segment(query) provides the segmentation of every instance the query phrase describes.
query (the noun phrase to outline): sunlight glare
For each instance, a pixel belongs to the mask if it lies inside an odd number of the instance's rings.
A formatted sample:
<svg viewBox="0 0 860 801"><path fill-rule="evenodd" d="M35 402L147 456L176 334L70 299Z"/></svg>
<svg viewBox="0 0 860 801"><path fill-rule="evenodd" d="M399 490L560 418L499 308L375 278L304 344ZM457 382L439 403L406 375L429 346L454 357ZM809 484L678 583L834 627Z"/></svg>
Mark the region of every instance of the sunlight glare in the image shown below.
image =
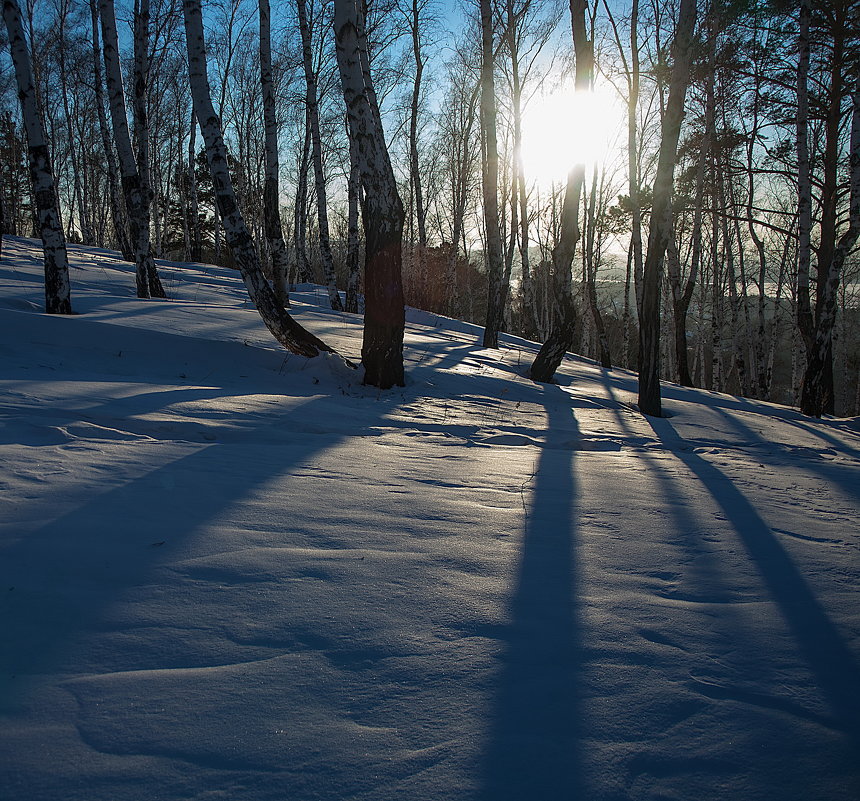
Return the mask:
<svg viewBox="0 0 860 801"><path fill-rule="evenodd" d="M618 141L624 125L622 106L612 89L599 87L591 92L574 92L569 89L535 97L526 107L523 116L523 135L522 158L527 182L546 187L564 182L570 169L577 163L583 163L588 168L603 162L619 148Z"/></svg>

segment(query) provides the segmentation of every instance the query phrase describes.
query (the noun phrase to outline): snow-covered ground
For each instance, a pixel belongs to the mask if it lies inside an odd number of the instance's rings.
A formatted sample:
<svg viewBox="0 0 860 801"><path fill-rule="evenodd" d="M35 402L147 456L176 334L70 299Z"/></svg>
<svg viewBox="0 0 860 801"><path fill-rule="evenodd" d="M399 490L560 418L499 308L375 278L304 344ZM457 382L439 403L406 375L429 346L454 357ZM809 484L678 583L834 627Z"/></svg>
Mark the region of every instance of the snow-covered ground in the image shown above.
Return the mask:
<svg viewBox="0 0 860 801"><path fill-rule="evenodd" d="M500 351L483 350L477 328L412 311L407 334L408 386L384 393L366 387L334 357L305 360L285 353L266 332L234 272L205 265L162 265L170 302L135 300L132 269L113 253L72 246L74 318L42 315L41 254L32 241L6 238L0 270L0 794L3 801L355 800L371 801L624 799L856 801L860 796L860 433L857 420L813 421L780 406L666 386L667 419L647 420L634 411L634 376L569 358L552 387L523 378L535 346L506 336ZM325 310L325 293L309 285L293 296L297 319L355 360L360 350L361 319Z"/></svg>

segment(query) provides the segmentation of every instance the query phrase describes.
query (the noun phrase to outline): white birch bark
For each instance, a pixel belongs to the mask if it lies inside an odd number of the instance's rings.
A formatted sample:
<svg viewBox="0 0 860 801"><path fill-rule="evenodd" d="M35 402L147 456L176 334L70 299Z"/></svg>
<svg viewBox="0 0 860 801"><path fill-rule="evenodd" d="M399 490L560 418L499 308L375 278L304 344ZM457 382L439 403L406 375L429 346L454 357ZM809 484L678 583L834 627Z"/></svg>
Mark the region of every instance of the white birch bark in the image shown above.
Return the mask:
<svg viewBox="0 0 860 801"><path fill-rule="evenodd" d="M382 388L405 384L402 352L405 315L402 280L402 238L405 215L384 138L381 118L371 78L363 15L357 4L362 0L335 0L334 23L337 59L351 137L354 143L363 189L363 220L365 235L365 318L362 360L365 370L365 383Z"/></svg>
<svg viewBox="0 0 860 801"><path fill-rule="evenodd" d="M28 143L29 167L39 229L44 251L45 295L46 313L72 314L69 274L65 239L58 207L55 184L47 142L38 106L30 56L23 28L18 0L3 0L3 15L6 26Z"/></svg>
<svg viewBox="0 0 860 801"><path fill-rule="evenodd" d="M206 53L200 0L183 0L183 7L189 72L193 101L204 142L216 197L227 241L230 246L250 297L266 325L277 341L293 353L309 357L317 356L320 351L332 352L332 349L296 322L277 301L271 287L263 274L259 257L252 238L238 207L229 172L226 147L224 143L220 120L213 107L206 65Z"/></svg>
<svg viewBox="0 0 860 801"><path fill-rule="evenodd" d="M157 275L150 250L148 199L144 194L137 168L137 160L132 145L128 124L113 0L99 0L106 79L113 132L119 162L122 188L125 200L136 267L136 288L139 299L152 297L150 276Z"/></svg>

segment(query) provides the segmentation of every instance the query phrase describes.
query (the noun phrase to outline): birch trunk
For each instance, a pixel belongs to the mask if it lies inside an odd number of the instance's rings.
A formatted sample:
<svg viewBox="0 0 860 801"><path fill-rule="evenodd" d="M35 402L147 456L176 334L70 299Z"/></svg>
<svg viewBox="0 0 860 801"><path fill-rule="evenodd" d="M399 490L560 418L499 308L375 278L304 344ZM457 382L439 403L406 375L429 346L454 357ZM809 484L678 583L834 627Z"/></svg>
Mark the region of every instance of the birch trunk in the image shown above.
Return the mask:
<svg viewBox="0 0 860 801"><path fill-rule="evenodd" d="M488 290L487 311L483 343L484 348L498 348L498 335L503 323L504 304L502 247L498 198L498 182L499 162L497 136L497 119L494 74L493 24L492 5L490 0L480 0L482 43L480 118L483 146L482 175L483 206L485 230L485 262L488 278Z"/></svg>
<svg viewBox="0 0 860 801"><path fill-rule="evenodd" d="M796 317L798 327L808 351L812 343L814 325L811 306L809 281L810 277L811 252L812 205L811 166L809 152L809 127L808 114L809 106L808 79L810 64L810 26L811 8L809 0L801 0L799 18L797 89L797 137L798 179L798 252Z"/></svg>
<svg viewBox="0 0 860 801"><path fill-rule="evenodd" d="M66 35L66 26L70 10L68 2L58 3L58 34L60 45L57 52L60 83L60 91L69 142L69 159L72 173L73 185L73 197L78 210L78 223L80 230L82 243L91 246L94 242L93 233L86 207L80 167L78 149L75 145L76 139L69 100L69 84L66 59L67 48Z"/></svg>
<svg viewBox="0 0 860 801"><path fill-rule="evenodd" d="M343 307L338 290L331 249L327 209L326 179L323 167L319 117L318 86L312 58L311 33L307 15L306 0L297 0L298 18L302 43L303 61L306 84L306 104L311 135L311 153L314 172L317 206L317 217L321 260L331 308L342 312Z"/></svg>
<svg viewBox="0 0 860 801"><path fill-rule="evenodd" d="M661 275L668 239L671 234L673 179L686 93L689 84L692 41L696 18L696 0L681 0L678 22L672 46L673 58L668 100L662 123L661 138L657 169L654 182L651 221L643 273L639 355L639 408L644 415L662 416L660 381L660 319Z"/></svg>
<svg viewBox="0 0 860 801"><path fill-rule="evenodd" d="M165 298L166 294L161 284L151 252L150 233L151 208L153 196L151 185L149 150L148 90L149 82L149 38L150 4L149 0L136 0L134 19L134 94L133 113L137 146L136 160L140 191L139 226L140 248L147 254L144 260L149 296L156 298Z"/></svg>
<svg viewBox="0 0 860 801"><path fill-rule="evenodd" d="M419 0L412 0L411 13L409 21L415 70L410 105L409 139L410 161L410 182L413 190L415 217L418 231L417 270L419 283L425 293L427 289L426 250L427 245L426 216L420 170L418 142L419 110L424 64L420 34L419 9Z"/></svg>
<svg viewBox="0 0 860 801"><path fill-rule="evenodd" d="M695 188L695 201L691 237L692 242L690 267L686 282L682 282L679 256L671 234L666 246L673 251L667 258L667 275L671 291L674 324L675 352L679 383L683 386L692 387L694 383L689 368L686 331L689 308L698 276L702 247L702 235L706 165L709 158L713 161L713 146L715 130L715 101L714 78L716 67L716 33L713 14L708 16L708 69L705 79L705 100L704 133L699 151Z"/></svg>
<svg viewBox="0 0 860 801"><path fill-rule="evenodd" d="M150 250L148 199L144 193L131 140L127 117L118 44L118 40L113 0L99 0L107 90L115 142L119 163L123 193L125 201L136 268L136 288L139 299L152 297L149 280L155 269Z"/></svg>
<svg viewBox="0 0 860 801"><path fill-rule="evenodd" d="M206 53L200 0L183 0L183 7L189 71L193 101L205 144L217 205L220 210L226 236L250 297L266 325L277 341L293 353L308 357L317 356L320 351L332 352L331 348L301 326L277 302L275 296L262 271L259 258L251 236L239 210L229 173L227 155L219 118L214 111L206 68Z"/></svg>
<svg viewBox="0 0 860 801"><path fill-rule="evenodd" d="M348 220L346 261L348 276L346 296L346 311L358 314L359 308L360 270L359 253L359 199L361 183L361 172L354 143L350 137L349 147L350 151L350 172L348 182Z"/></svg>
<svg viewBox="0 0 860 801"><path fill-rule="evenodd" d="M638 34L638 22L639 0L633 0L630 27L631 66L630 73L630 88L627 111L628 115L628 189L630 197L632 219L631 244L634 284L636 297L637 313L641 317L643 273L642 216L639 194L640 190L639 173L639 143L637 127L637 118L640 89L640 64Z"/></svg>
<svg viewBox="0 0 860 801"><path fill-rule="evenodd" d="M826 264L819 267L816 325L811 350L807 349L807 366L803 377L801 397L801 411L805 414L818 417L835 413L835 398L833 372L833 333L837 310L838 290L845 261L860 236L860 78L858 78L852 97L852 118L850 140L850 177L849 224L837 243L831 257Z"/></svg>
<svg viewBox="0 0 860 801"><path fill-rule="evenodd" d="M198 194L196 171L196 142L197 124L196 115L192 107L189 136L188 158L189 205L191 244L191 260L198 263L202 258L202 238L200 224Z"/></svg>
<svg viewBox="0 0 860 801"><path fill-rule="evenodd" d="M30 56L24 33L18 0L3 0L3 15L6 26L28 143L29 168L40 235L43 242L46 312L50 314L72 314L71 297L66 247L47 142L38 106Z"/></svg>
<svg viewBox="0 0 860 801"><path fill-rule="evenodd" d="M402 352L405 315L402 279L402 238L405 215L384 138L382 123L371 78L363 15L356 0L334 0L334 25L337 58L350 132L355 148L364 192L362 208L365 237L365 318L362 362L365 368L365 383L384 389L405 383Z"/></svg>
<svg viewBox="0 0 860 801"><path fill-rule="evenodd" d="M264 222L265 233L272 259L273 286L277 300L283 306L289 305L288 281L288 261L282 228L279 207L279 160L274 88L272 74L270 8L269 0L259 0L260 40L260 62L265 134Z"/></svg>
<svg viewBox="0 0 860 801"><path fill-rule="evenodd" d="M585 178L585 164L576 164L568 175L561 215L559 240L552 252L554 298L557 308L549 335L540 350L530 369L530 376L535 381L550 382L573 342L576 324L576 314L572 286L572 264L576 248L581 236L579 221L580 202ZM585 18L586 0L570 0L571 24L576 61L575 68L575 90L586 91L591 85L593 73L593 42L588 39Z"/></svg>
<svg viewBox="0 0 860 801"><path fill-rule="evenodd" d="M301 282L312 282L314 278L307 252L307 178L310 165L310 154L311 140L309 117L306 108L303 145L298 167L298 175L294 213L294 236L298 277Z"/></svg>

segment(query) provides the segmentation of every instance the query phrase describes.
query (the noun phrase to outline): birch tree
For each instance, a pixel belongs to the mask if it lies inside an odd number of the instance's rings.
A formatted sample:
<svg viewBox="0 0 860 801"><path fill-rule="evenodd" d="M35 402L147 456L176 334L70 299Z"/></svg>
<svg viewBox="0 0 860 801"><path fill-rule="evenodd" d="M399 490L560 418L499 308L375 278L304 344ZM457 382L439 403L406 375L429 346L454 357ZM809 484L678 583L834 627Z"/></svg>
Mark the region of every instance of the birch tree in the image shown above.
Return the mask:
<svg viewBox="0 0 860 801"><path fill-rule="evenodd" d="M273 291L263 274L259 257L252 238L239 209L229 172L227 151L223 138L220 119L214 111L206 65L206 52L200 0L183 0L183 7L189 74L194 107L206 148L207 159L226 238L234 256L250 298L264 322L277 341L293 353L308 357L318 356L321 351L333 352L331 348L305 329L287 313L277 301Z"/></svg>
<svg viewBox="0 0 860 801"><path fill-rule="evenodd" d="M298 19L302 43L303 61L306 84L307 119L310 129L312 163L314 172L317 206L317 218L320 247L320 255L330 303L332 309L342 311L343 307L337 287L330 242L325 172L323 167L320 128L318 86L312 57L311 28L308 18L306 0L297 0Z"/></svg>
<svg viewBox="0 0 860 801"><path fill-rule="evenodd" d="M275 110L275 98L272 73L270 9L269 0L259 0L260 40L260 63L265 132L264 225L272 260L273 285L278 302L282 305L288 305L288 291L287 284L288 262L279 209L279 172L278 131Z"/></svg>
<svg viewBox="0 0 860 801"><path fill-rule="evenodd" d="M105 111L103 80L101 67L102 55L100 43L98 0L90 0L91 23L93 58L93 78L95 101L103 150L105 155L111 214L116 241L125 260L134 262L134 251L128 235L128 226L123 205L120 188L117 182L118 168Z"/></svg>
<svg viewBox="0 0 860 801"><path fill-rule="evenodd" d="M576 163L568 175L562 208L559 239L552 252L554 301L557 307L550 333L529 370L533 381L550 382L573 341L576 323L576 315L572 284L572 263L581 234L579 223L580 205L585 177L585 163ZM593 53L593 41L589 39L586 24L586 0L570 0L571 25L575 56L575 90L582 92L589 90L592 82L594 58ZM589 121L583 120L580 124L587 125Z"/></svg>
<svg viewBox="0 0 860 801"><path fill-rule="evenodd" d="M485 262L488 278L488 291L487 312L483 342L484 348L498 348L498 335L503 323L505 291L503 285L503 259L498 198L499 164L497 133L497 110L496 106L493 34L493 13L491 0L479 0L482 46L480 118L483 145L482 180L484 222L485 228Z"/></svg>
<svg viewBox="0 0 860 801"><path fill-rule="evenodd" d="M18 0L3 0L3 16L6 25L28 144L29 169L44 257L45 295L46 312L50 314L72 314L71 297L66 245L57 200L56 189L47 140L39 111L29 49L25 37Z"/></svg>
<svg viewBox="0 0 860 801"><path fill-rule="evenodd" d="M135 256L136 272L136 289L138 298L165 297L151 253L149 223L149 198L142 184L129 130L122 79L122 73L113 0L98 0L102 27L102 39L108 97L115 143L119 160L121 180ZM141 67L136 58L135 72Z"/></svg>
<svg viewBox="0 0 860 801"><path fill-rule="evenodd" d="M365 316L362 361L365 371L364 382L383 389L405 384L402 352L405 315L402 279L402 239L405 215L385 141L379 108L371 76L368 46L360 0L334 0L334 26L337 58L346 108L350 136L353 141L363 189L362 212L365 237Z"/></svg>
<svg viewBox="0 0 860 801"><path fill-rule="evenodd" d="M811 9L807 0L802 0L800 9L798 85L798 178L801 260L798 272L798 321L806 345L807 361L802 383L800 404L802 413L818 417L835 412L835 398L833 364L833 334L837 310L838 292L845 260L860 236L860 95L860 83L855 83L851 96L852 106L849 154L849 204L848 227L837 237L838 217L839 160L838 155L845 81L844 74L848 57L850 22L847 3L834 2L832 16L828 15L830 47L825 109L822 196L817 253L816 299L814 314L809 300L809 280L811 211L811 178L808 147L808 109L807 86L809 63Z"/></svg>
<svg viewBox="0 0 860 801"><path fill-rule="evenodd" d="M639 363L639 409L644 414L660 417L662 413L660 383L660 320L661 274L669 237L672 230L672 197L674 173L686 94L690 79L691 50L696 18L696 0L681 0L677 25L672 45L672 64L668 97L661 127L661 137L657 169L654 181L651 219L643 272L642 298L640 318Z"/></svg>

